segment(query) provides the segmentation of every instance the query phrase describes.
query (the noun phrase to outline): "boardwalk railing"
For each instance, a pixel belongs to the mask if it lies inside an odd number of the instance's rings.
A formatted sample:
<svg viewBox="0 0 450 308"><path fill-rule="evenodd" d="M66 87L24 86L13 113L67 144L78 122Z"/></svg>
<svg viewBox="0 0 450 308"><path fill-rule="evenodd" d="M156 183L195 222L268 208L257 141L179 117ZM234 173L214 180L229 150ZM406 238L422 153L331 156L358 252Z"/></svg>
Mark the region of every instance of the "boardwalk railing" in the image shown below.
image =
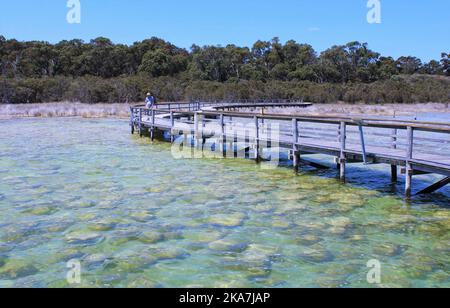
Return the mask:
<svg viewBox="0 0 450 308"><path fill-rule="evenodd" d="M310 106L313 104L297 100L232 100L230 101L192 101L188 102L166 103L159 103L155 105L155 109L162 111L178 111L182 110L189 111L199 111L205 108L209 108L213 110L237 110L247 108L277 107L290 107L305 108Z"/></svg>
<svg viewBox="0 0 450 308"><path fill-rule="evenodd" d="M180 109L174 110L149 109L134 106L131 110L131 119L132 133L136 128L141 135L148 130L153 140L156 130L170 132L172 142L181 135L191 134L204 142L208 138L213 138L218 146L214 148L224 151L226 142L239 140L244 140L254 152L255 159L259 161L264 152L261 143L271 144L276 142L281 147L290 150L295 170L300 169L300 162L306 162L301 156L305 154L324 154L334 156L342 181L346 176L346 164L354 162L362 162L366 164L374 164L383 163L391 165L392 181L397 181L398 166L406 177L405 195L411 196L412 181L413 175L428 173L443 174L446 178L422 192L432 192L450 183L450 123L441 123L385 119L324 116L300 116L219 111L215 110L201 111L196 110L192 111ZM277 134L271 134L276 126Z"/></svg>

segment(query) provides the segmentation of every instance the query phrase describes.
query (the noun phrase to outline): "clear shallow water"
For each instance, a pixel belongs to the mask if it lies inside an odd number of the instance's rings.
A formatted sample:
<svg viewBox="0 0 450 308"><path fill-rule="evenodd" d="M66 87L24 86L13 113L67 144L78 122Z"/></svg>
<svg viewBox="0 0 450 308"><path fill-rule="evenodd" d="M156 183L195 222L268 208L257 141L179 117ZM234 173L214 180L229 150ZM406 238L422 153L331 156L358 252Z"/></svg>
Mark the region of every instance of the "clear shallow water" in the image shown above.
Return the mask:
<svg viewBox="0 0 450 308"><path fill-rule="evenodd" d="M150 144L149 140L130 136L127 122L114 120L48 119L44 120L16 120L0 122L0 231L0 287L66 287L67 260L80 259L82 267L82 286L99 287L188 287L366 287L367 261L377 258L382 264L382 286L422 287L450 286L450 219L448 190L407 204L395 192L402 189L402 184L393 187L381 166L362 173L357 166L349 170L350 185L341 185L334 178L335 171L310 172L294 177L291 169L260 170L252 161L232 160L173 160L167 143Z"/></svg>

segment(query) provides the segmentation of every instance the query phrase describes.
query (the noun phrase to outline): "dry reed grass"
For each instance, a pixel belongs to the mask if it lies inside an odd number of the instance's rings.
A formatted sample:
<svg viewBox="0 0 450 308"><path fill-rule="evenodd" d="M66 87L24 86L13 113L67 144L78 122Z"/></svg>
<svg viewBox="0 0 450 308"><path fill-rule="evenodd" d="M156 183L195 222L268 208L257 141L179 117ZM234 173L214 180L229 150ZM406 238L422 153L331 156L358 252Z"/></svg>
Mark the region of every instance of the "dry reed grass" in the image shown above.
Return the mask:
<svg viewBox="0 0 450 308"><path fill-rule="evenodd" d="M32 104L0 105L0 118L13 118L36 117L72 117L95 118L128 118L129 116L130 104L91 104L71 103L66 102L62 103L52 103Z"/></svg>
<svg viewBox="0 0 450 308"><path fill-rule="evenodd" d="M0 105L0 118L5 119L27 117L72 117L95 118L129 118L129 107L136 104L87 104L63 102L61 103L24 104L10 105ZM435 112L450 113L449 104L436 103L414 104L365 105L337 103L335 104L316 104L311 107L305 109L291 108L265 108L265 113L295 114L298 115L340 115L344 114L348 115L401 116L413 116L417 114ZM261 112L260 108L255 109L253 108L241 111L250 111Z"/></svg>
<svg viewBox="0 0 450 308"><path fill-rule="evenodd" d="M304 109L292 108L266 108L264 113L296 114L294 115L330 115L335 116L343 115L366 116L410 116L414 117L418 114L431 113L450 113L450 109L449 104L439 103L409 104L397 104L375 105L352 104L338 103L333 104L315 104L312 106ZM258 109L257 112L262 111Z"/></svg>

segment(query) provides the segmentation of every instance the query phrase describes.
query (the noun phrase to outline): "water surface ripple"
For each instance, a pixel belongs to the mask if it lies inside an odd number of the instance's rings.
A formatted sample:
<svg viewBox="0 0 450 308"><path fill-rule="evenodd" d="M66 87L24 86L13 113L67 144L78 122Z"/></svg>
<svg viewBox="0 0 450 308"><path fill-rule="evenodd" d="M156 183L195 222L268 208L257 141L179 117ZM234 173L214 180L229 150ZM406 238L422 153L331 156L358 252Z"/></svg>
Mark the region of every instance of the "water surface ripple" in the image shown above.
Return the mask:
<svg viewBox="0 0 450 308"><path fill-rule="evenodd" d="M417 287L450 286L450 214L446 192L407 204L395 192L387 177L370 176L384 171L349 172L349 179L356 184L342 185L331 175L336 171L310 172L295 177L290 167L263 171L250 161L236 160L175 160L171 157L169 144L149 141L130 135L127 123L119 120L37 119L0 121L0 152L0 287L66 287L67 261L78 258L82 266L82 286L95 287L370 287L366 280L368 260L377 259L382 263L382 286Z"/></svg>

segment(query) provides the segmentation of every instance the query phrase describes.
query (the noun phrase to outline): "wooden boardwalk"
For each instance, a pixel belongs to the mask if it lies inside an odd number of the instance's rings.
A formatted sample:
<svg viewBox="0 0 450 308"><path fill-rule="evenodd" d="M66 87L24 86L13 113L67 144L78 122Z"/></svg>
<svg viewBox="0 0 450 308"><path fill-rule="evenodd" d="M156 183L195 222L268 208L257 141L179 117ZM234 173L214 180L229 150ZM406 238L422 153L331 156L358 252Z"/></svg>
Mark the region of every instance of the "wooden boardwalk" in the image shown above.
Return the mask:
<svg viewBox="0 0 450 308"><path fill-rule="evenodd" d="M245 149L257 162L261 160L265 151L271 148L288 148L293 161L294 170L299 171L301 156L307 154L322 154L334 156L341 178L345 182L346 164L354 162L363 162L368 165L382 163L391 165L391 173L392 181L397 181L399 167L406 178L405 194L409 198L412 194L412 177L418 174L435 173L446 177L442 180L419 193L429 193L437 190L450 183L450 123L441 123L397 120L393 119L362 118L323 116L294 116L271 114L260 114L224 111L228 106L236 111L237 104L211 104L193 103L191 104L167 104L166 108L161 108L150 110L140 106L131 108L131 116L130 121L132 132L137 131L142 135L147 134L153 139L158 132L169 132L172 142L180 138L190 145L202 149L206 142L214 144L213 148L224 156L236 156L236 145L240 142L245 144ZM263 103L264 106L276 106L280 103ZM285 107L293 103L282 103ZM242 104L243 108L248 108L248 104Z"/></svg>

